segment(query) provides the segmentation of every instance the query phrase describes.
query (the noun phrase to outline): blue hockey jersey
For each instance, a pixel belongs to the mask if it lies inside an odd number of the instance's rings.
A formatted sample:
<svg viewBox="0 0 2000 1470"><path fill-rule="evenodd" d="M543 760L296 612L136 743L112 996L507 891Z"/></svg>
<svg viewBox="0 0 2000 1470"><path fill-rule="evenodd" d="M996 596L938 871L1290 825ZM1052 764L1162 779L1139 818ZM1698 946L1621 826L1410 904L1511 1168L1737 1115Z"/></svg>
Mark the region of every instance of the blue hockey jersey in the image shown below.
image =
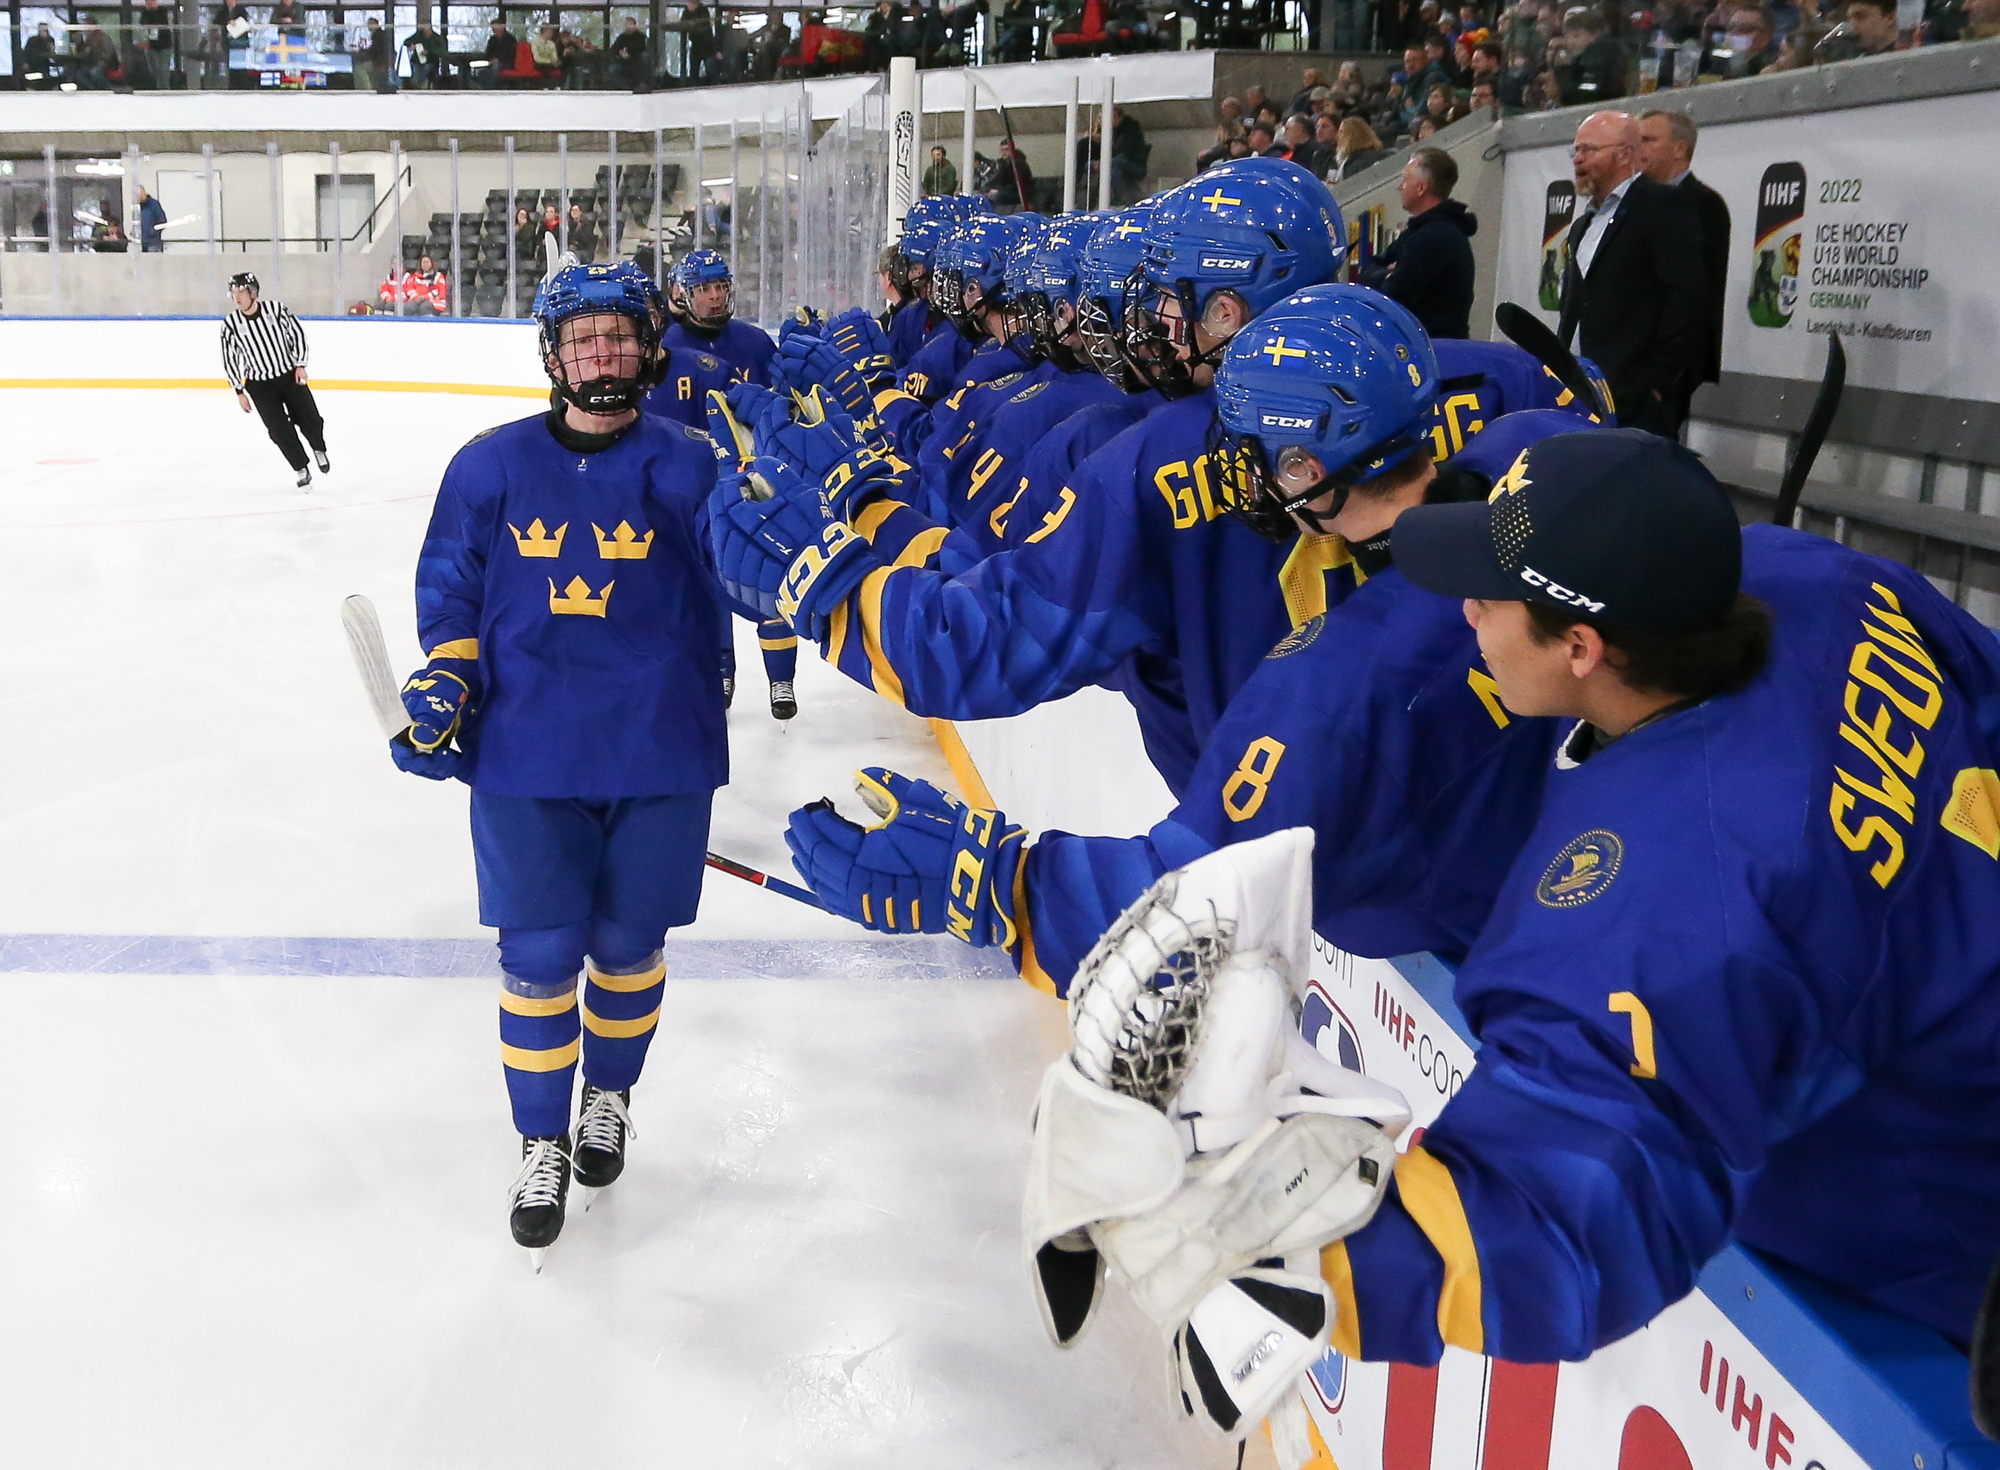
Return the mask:
<svg viewBox="0 0 2000 1470"><path fill-rule="evenodd" d="M770 335L752 324L732 319L715 332L680 321L672 322L663 335L664 345L673 353L702 354L721 360L730 370L732 382L745 382L768 387L772 382L770 363L777 353L776 345Z"/></svg>
<svg viewBox="0 0 2000 1470"><path fill-rule="evenodd" d="M916 355L939 331L956 331L921 298L913 297L896 306L885 325L891 363L899 373L908 367Z"/></svg>
<svg viewBox="0 0 2000 1470"><path fill-rule="evenodd" d="M936 402L963 382L962 372L974 354L974 344L948 323L944 327L929 334L898 374L895 387L927 404ZM983 342L982 347L997 345Z"/></svg>
<svg viewBox="0 0 2000 1470"><path fill-rule="evenodd" d="M1155 391L1133 394L1118 393L1072 413L1025 451L1020 477L1011 498L965 527L977 540L983 554L991 554L1005 546L1022 544L1061 512L1064 493L1074 472L1090 455L1168 400Z"/></svg>
<svg viewBox="0 0 2000 1470"><path fill-rule="evenodd" d="M1044 362L1030 378L994 399L975 405L965 418L966 430L947 467L939 504L948 522L971 532L984 555L1000 549L1003 534L991 525L996 515L1004 528L1008 509L1025 488L1025 468L1041 445L1061 425L1080 410L1127 397L1095 371L1067 371Z"/></svg>
<svg viewBox="0 0 2000 1470"><path fill-rule="evenodd" d="M1371 1224L1321 1257L1340 1306L1334 1345L1351 1355L1431 1363L1445 1343L1525 1363L1578 1358L1637 1329L1692 1288L1701 1265L1734 1238L1965 1345L1984 1278L2000 1248L2000 929L2000 655L1991 636L1912 571L1791 530L1757 526L1744 533L1744 588L1769 606L1775 629L1769 665L1745 691L1662 717L1548 777L1544 809L1456 982L1456 999L1484 1045L1475 1071L1397 1168L1395 1185Z"/></svg>
<svg viewBox="0 0 2000 1470"><path fill-rule="evenodd" d="M563 447L540 414L485 432L460 450L444 474L416 572L418 632L431 656L477 657L481 702L460 736L463 778L477 790L497 795L599 799L706 791L729 779L717 653L723 629L705 537L695 522L716 479L716 463L704 435L644 414L610 447L586 454Z"/></svg>
<svg viewBox="0 0 2000 1470"><path fill-rule="evenodd" d="M665 418L695 430L705 431L709 390L725 391L737 380L727 363L707 352L682 348L670 352L665 377L645 394L640 406L645 413Z"/></svg>

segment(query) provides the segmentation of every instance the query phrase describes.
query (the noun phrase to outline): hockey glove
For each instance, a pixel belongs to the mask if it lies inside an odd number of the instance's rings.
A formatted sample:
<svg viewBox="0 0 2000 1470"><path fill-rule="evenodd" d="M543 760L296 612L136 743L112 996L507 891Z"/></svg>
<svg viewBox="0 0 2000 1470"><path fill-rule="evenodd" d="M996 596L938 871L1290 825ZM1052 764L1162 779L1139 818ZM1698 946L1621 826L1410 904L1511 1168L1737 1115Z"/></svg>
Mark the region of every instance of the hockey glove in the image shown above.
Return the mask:
<svg viewBox="0 0 2000 1470"><path fill-rule="evenodd" d="M725 474L743 468L757 453L752 425L756 412L740 410L735 401L738 389L749 385L735 385L726 396L721 390L708 390L705 410L708 434L718 460Z"/></svg>
<svg viewBox="0 0 2000 1470"><path fill-rule="evenodd" d="M785 461L807 479L817 484L837 462L854 450L859 438L852 417L843 409L827 400L822 390L816 388L793 403L776 395L762 408L753 426L759 453Z"/></svg>
<svg viewBox="0 0 2000 1470"><path fill-rule="evenodd" d="M1024 832L993 809L971 808L924 782L876 767L857 772L856 790L881 822L867 829L840 816L826 800L793 812L786 837L797 869L829 909L881 933L951 933L976 947L1012 946L1018 936L1013 920L1014 874L1021 858Z"/></svg>
<svg viewBox="0 0 2000 1470"><path fill-rule="evenodd" d="M824 622L868 572L879 564L864 539L826 516L818 488L775 459L758 458L745 469L719 479L707 505L710 543L717 575L727 595L766 618L781 617L817 642L824 636Z"/></svg>
<svg viewBox="0 0 2000 1470"><path fill-rule="evenodd" d="M894 376L894 365L887 337L876 318L864 308L854 307L837 315L828 322L824 337L827 342L865 382L872 384Z"/></svg>
<svg viewBox="0 0 2000 1470"><path fill-rule="evenodd" d="M795 335L802 334L813 337L824 337L825 321L817 309L802 305L780 325L776 341L781 346Z"/></svg>
<svg viewBox="0 0 2000 1470"><path fill-rule="evenodd" d="M873 391L871 379L829 343L798 335L782 346L774 362L783 381L796 392L806 392L815 386L823 387L830 398L857 419L867 416L872 409ZM885 364L879 376L886 383L893 371Z"/></svg>
<svg viewBox="0 0 2000 1470"><path fill-rule="evenodd" d="M440 748L429 754L418 751L407 744L407 732L390 742L390 754L398 769L427 779L440 781L449 779L458 775L462 757L458 751L448 748Z"/></svg>
<svg viewBox="0 0 2000 1470"><path fill-rule="evenodd" d="M437 781L456 776L461 756L449 747L474 705L478 677L476 659L435 658L423 669L412 675L400 692L411 726L390 742L391 755L399 769Z"/></svg>
<svg viewBox="0 0 2000 1470"><path fill-rule="evenodd" d="M885 497L907 501L915 492L915 478L907 465L870 447L863 446L854 449L830 467L823 477L822 486L829 517L851 525L855 516L872 501Z"/></svg>

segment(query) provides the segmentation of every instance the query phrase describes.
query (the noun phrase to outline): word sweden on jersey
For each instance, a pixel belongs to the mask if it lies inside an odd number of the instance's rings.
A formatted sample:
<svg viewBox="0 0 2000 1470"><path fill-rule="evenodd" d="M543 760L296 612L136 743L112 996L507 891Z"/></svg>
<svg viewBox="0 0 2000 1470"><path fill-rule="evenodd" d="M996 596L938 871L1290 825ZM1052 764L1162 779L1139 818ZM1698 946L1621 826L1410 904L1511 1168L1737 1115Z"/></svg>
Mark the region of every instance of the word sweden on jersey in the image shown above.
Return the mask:
<svg viewBox="0 0 2000 1470"><path fill-rule="evenodd" d="M1839 735L1868 761L1860 776L1837 764L1828 807L1836 835L1851 852L1866 854L1880 842L1887 850L1869 869L1878 886L1887 888L1905 860L1905 833L1915 821L1916 796L1903 777L1916 778L1926 757L1920 733L1935 727L1946 700L1938 668L1913 623L1903 613L1897 598L1878 582L1870 585L1885 606L1865 605L1861 633L1850 657ZM1973 840L1951 820L1954 808L1948 806L1942 824L1949 830ZM1862 798L1869 803L1859 824L1849 825ZM1863 711L1861 702L1873 698L1873 711Z"/></svg>
<svg viewBox="0 0 2000 1470"><path fill-rule="evenodd" d="M1555 908L1575 907L1589 902L1603 893L1615 878L1622 864L1624 844L1616 834L1602 829L1584 833L1565 845L1546 869L1535 889L1537 900L1545 906Z"/></svg>

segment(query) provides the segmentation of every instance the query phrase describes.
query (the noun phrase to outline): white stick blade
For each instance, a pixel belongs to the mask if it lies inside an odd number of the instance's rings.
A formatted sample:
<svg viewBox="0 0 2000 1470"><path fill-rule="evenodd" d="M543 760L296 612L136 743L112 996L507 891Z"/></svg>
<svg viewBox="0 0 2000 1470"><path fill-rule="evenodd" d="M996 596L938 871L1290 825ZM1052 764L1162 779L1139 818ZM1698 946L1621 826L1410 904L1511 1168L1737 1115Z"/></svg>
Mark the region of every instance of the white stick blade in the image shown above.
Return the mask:
<svg viewBox="0 0 2000 1470"><path fill-rule="evenodd" d="M375 607L367 596L353 595L343 600L342 623L373 714L385 737L393 739L409 727L410 721L399 697L397 681L390 667L386 646Z"/></svg>

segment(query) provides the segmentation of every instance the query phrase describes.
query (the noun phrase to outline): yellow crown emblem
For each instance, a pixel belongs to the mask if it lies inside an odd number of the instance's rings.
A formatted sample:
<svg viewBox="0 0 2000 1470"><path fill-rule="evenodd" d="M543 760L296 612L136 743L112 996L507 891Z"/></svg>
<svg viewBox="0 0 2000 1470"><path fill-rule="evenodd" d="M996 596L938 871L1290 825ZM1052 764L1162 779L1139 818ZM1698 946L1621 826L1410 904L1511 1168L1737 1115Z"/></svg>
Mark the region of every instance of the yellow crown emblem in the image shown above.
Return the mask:
<svg viewBox="0 0 2000 1470"><path fill-rule="evenodd" d="M621 520L614 532L607 536L603 529L592 523L600 559L646 559L655 534L650 528L642 538L634 531L629 522Z"/></svg>
<svg viewBox="0 0 2000 1470"><path fill-rule="evenodd" d="M608 600L615 583L607 583L602 592L593 597L589 585L578 575L573 578L562 592L558 593L553 579L549 579L549 606L552 614L582 615L602 618L607 615Z"/></svg>
<svg viewBox="0 0 2000 1470"><path fill-rule="evenodd" d="M557 527L552 537L539 517L531 522L525 535L509 522L509 529L515 537L520 554L525 557L558 558L567 528L567 523Z"/></svg>

